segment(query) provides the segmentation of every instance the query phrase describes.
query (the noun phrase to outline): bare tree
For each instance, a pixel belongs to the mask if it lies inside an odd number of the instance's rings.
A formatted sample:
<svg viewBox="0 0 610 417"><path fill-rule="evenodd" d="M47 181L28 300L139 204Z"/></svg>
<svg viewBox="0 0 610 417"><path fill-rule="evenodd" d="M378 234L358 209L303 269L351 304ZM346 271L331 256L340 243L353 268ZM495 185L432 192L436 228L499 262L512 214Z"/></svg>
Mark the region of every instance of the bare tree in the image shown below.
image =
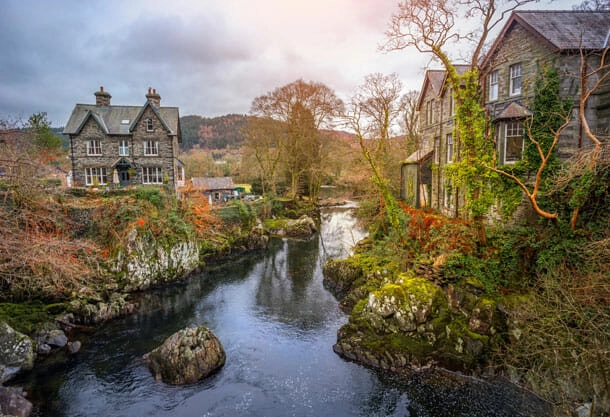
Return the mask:
<svg viewBox="0 0 610 417"><path fill-rule="evenodd" d="M262 193L265 194L269 192L276 194L277 173L280 159L280 147L283 140L281 136L285 133L282 124L270 119L250 117L247 124L245 135L244 149L252 155L258 167L258 171L261 181Z"/></svg>
<svg viewBox="0 0 610 417"><path fill-rule="evenodd" d="M254 115L276 121L284 125L286 134L281 136L282 140L280 144L280 159L290 176L291 190L291 195L294 200L299 194L301 181L305 180L304 176L306 172L307 177L309 196L314 199L317 195L316 190L319 186L319 177L320 167L324 165L322 159L325 154L322 150L323 144L318 130L323 127L330 127L335 117L343 113L343 103L330 88L321 83L309 82L298 80L261 96L255 98L250 111Z"/></svg>
<svg viewBox="0 0 610 417"><path fill-rule="evenodd" d="M355 132L363 157L371 170L373 182L380 194L381 207L385 208L393 227L397 228L399 221L395 212L396 204L389 186L390 182L387 172L390 166L395 166L393 159L398 152L392 152L391 137L396 134L405 109L405 102L402 91L403 86L396 73L385 75L377 73L366 76L364 82L357 90L356 94L352 97L349 108L345 116L348 127Z"/></svg>
<svg viewBox="0 0 610 417"><path fill-rule="evenodd" d="M585 0L580 4L573 7L574 10L593 11L605 11L610 10L610 0Z"/></svg>

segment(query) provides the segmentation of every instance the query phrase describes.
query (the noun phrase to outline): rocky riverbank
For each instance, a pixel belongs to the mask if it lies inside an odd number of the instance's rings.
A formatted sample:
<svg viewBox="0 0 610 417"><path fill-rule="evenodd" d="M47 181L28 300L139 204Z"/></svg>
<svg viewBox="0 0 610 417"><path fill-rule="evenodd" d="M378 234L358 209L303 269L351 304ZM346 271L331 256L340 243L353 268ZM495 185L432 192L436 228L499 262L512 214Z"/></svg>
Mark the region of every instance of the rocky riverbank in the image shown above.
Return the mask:
<svg viewBox="0 0 610 417"><path fill-rule="evenodd" d="M349 321L339 330L337 341L333 348L335 352L344 357L371 367L400 373L431 366L435 366L467 373L481 374L487 370L490 356L511 337L519 334L516 321L511 319L506 307L483 295L481 289L475 282L435 283L433 275L421 275L411 272L394 276L386 271L378 271L366 275L353 259L340 261L331 261L324 266L325 285L336 292L343 309L350 312Z"/></svg>
<svg viewBox="0 0 610 417"><path fill-rule="evenodd" d="M72 338L76 330L93 331L95 326L103 322L133 313L139 307L130 300L129 294L135 291L142 291L187 278L191 273L200 269L208 262L253 250L263 249L267 246L270 234L289 237L307 238L318 230L314 220L305 215L296 220L275 221L273 229L265 228L259 220L249 232L233 237L231 244L212 248L195 239L182 241L177 240L170 244L167 240L155 239L148 233L140 234L135 226L128 235L124 245L113 258L108 260L102 273L108 276L106 291L84 291L87 296L76 294L72 300L55 306L52 310L60 314L47 314L47 323L38 323L33 334L25 334L15 330L6 323L0 322L0 377L3 384L18 374L30 370L35 366L36 360L52 354L74 355L81 347L81 342ZM5 414L28 416L32 407L21 390L0 388L0 411Z"/></svg>

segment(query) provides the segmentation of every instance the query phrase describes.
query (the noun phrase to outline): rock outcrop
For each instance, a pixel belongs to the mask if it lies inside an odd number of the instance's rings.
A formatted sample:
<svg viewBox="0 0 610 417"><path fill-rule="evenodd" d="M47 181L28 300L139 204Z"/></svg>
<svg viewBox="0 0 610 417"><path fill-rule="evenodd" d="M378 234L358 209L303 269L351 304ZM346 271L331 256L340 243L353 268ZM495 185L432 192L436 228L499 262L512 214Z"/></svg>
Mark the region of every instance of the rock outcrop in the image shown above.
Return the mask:
<svg viewBox="0 0 610 417"><path fill-rule="evenodd" d="M360 300L353 309L348 323L339 330L337 343L333 347L334 351L344 357L373 367L400 372L435 365L454 370L472 372L483 366L490 351L496 348L506 330L506 323L494 301L476 296L456 286L451 285L443 288L424 278L403 274L394 280L386 279L384 284L369 293L367 298Z"/></svg>
<svg viewBox="0 0 610 417"><path fill-rule="evenodd" d="M314 220L310 216L304 215L297 219L285 219L273 221L271 225L268 225L268 232L272 235L283 237L302 238L306 238L310 237L317 232L317 227Z"/></svg>
<svg viewBox="0 0 610 417"><path fill-rule="evenodd" d="M178 280L186 276L200 265L200 249L198 243L194 240L169 243L156 240L152 235L141 234L134 228L128 235L124 250L119 253L110 269L119 279L119 283L125 292L143 290Z"/></svg>
<svg viewBox="0 0 610 417"><path fill-rule="evenodd" d="M32 369L36 355L35 350L35 343L28 336L16 331L4 322L0 322L0 383L3 383L22 371L28 370Z"/></svg>
<svg viewBox="0 0 610 417"><path fill-rule="evenodd" d="M224 365L226 358L224 350L219 340L207 327L202 327L184 329L167 338L163 344L144 357L155 379L160 379L167 383L177 385L193 383L209 375Z"/></svg>
<svg viewBox="0 0 610 417"><path fill-rule="evenodd" d="M134 312L137 306L128 300L128 294L112 293L107 300L74 300L70 302L70 315L64 321L87 325L98 324L116 318L128 315Z"/></svg>

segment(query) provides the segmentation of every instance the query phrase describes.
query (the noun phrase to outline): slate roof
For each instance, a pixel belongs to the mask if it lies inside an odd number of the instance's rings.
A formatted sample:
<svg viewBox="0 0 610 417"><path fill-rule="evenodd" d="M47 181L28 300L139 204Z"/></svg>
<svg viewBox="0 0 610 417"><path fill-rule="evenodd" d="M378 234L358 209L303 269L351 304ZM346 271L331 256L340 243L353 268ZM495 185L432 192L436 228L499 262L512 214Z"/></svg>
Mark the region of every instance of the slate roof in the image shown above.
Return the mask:
<svg viewBox="0 0 610 417"><path fill-rule="evenodd" d="M426 90L430 89L433 96L439 96L444 88L446 80L447 70L427 70L421 92L418 101L418 110L422 106L424 97L427 95ZM462 74L466 72L470 66L468 65L456 64L454 66L458 74Z"/></svg>
<svg viewBox="0 0 610 417"><path fill-rule="evenodd" d="M134 123L141 115L146 107L150 105L155 112L170 135L176 135L179 131L179 111L178 107L161 107L157 108L148 101L142 106L124 106L120 105L102 106L97 106L94 104L76 104L76 105L64 129L64 134L77 134L89 117L93 117L98 123L105 133L113 135L125 135L130 134Z"/></svg>
<svg viewBox="0 0 610 417"><path fill-rule="evenodd" d="M196 177L191 179L193 187L199 189L203 191L222 190L233 190L235 187L231 177Z"/></svg>
<svg viewBox="0 0 610 417"><path fill-rule="evenodd" d="M587 50L600 50L608 47L608 36L610 32L610 11L516 11L513 15L516 20L522 23L525 27L534 32L560 50L578 50L581 46Z"/></svg>
<svg viewBox="0 0 610 417"><path fill-rule="evenodd" d="M423 161L432 155L434 151L434 149L424 148L416 151L403 161L402 164L412 164L419 163Z"/></svg>
<svg viewBox="0 0 610 417"><path fill-rule="evenodd" d="M489 50L482 63L482 67L485 67L503 41L506 34L515 24L519 24L542 42L547 44L551 48L558 52L563 51L576 51L582 48L589 51L601 50L609 46L610 26L610 11L514 11Z"/></svg>
<svg viewBox="0 0 610 417"><path fill-rule="evenodd" d="M533 115L528 109L521 105L515 102L511 102L494 120L507 119L518 119Z"/></svg>

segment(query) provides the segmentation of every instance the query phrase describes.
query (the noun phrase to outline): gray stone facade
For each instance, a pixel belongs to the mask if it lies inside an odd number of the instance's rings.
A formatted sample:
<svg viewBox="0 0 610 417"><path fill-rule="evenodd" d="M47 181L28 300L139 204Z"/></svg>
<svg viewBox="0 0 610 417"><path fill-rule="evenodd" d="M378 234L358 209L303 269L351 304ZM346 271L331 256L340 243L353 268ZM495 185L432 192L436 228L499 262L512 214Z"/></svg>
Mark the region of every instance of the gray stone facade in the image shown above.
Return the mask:
<svg viewBox="0 0 610 417"><path fill-rule="evenodd" d="M77 104L64 130L70 139L72 166L72 186L83 187L109 187L145 184L160 185L165 184L175 191L178 186L184 185L184 174L183 165L177 158L180 135L179 112L177 107L160 107L160 96L154 90L146 95L147 100L143 106L118 106L110 104L111 95L101 89L95 93L96 105Z"/></svg>
<svg viewBox="0 0 610 417"><path fill-rule="evenodd" d="M590 70L598 66L601 51L608 46L606 36L610 27L610 12L552 11L515 11L510 17L479 68L482 99L495 136L488 138L496 143L497 161L499 165L514 163L520 159L523 146L523 121L531 114L528 108L532 103L534 82L543 67L553 67L558 70L560 78L560 94L575 99L571 123L561 134L556 151L560 159L567 159L581 150L591 146L591 142L584 133L579 114L579 97L582 90L580 74L581 51L585 54ZM452 186L445 176L445 167L460 156L453 127L451 90L446 87L445 70L428 70L425 76L418 105L422 146L418 151L405 160L402 171L402 188L414 190L414 184L422 184L422 171L404 166L418 162L414 155L423 156L433 152L431 168L432 176L430 187L430 206L449 216L457 217L464 202L459 190ZM591 130L601 138L607 138L610 127L610 83L598 89L589 99L585 108L586 118ZM408 201L422 207L421 198L412 199L413 190ZM457 73L465 71L467 67L457 65Z"/></svg>

